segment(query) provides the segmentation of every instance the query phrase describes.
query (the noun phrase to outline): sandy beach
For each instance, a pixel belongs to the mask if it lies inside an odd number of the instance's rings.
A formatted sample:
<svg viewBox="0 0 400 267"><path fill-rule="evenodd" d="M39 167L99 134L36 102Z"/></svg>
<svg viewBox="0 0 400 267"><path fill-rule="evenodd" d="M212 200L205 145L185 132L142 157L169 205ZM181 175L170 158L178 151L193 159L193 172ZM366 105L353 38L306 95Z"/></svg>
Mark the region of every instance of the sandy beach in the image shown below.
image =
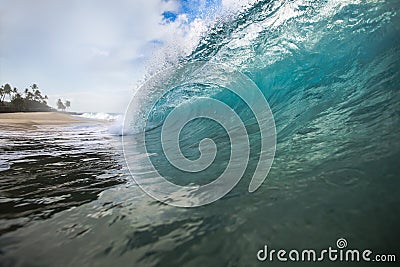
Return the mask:
<svg viewBox="0 0 400 267"><path fill-rule="evenodd" d="M8 130L26 128L35 128L36 125L61 125L75 123L80 123L84 120L80 120L70 115L56 112L22 112L20 113L0 113L0 130Z"/></svg>

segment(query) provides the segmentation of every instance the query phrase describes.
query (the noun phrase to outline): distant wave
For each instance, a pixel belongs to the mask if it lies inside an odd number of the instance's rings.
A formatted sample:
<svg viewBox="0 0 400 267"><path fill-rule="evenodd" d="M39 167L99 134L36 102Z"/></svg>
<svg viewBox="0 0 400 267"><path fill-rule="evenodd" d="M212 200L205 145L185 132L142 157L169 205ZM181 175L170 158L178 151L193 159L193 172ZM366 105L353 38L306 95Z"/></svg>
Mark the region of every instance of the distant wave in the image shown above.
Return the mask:
<svg viewBox="0 0 400 267"><path fill-rule="evenodd" d="M107 125L108 131L111 135L121 136L123 131L123 116L122 114L112 113L106 113L102 112L96 113L90 112L92 113L84 113L80 115L77 116L77 117L90 119L108 122L111 124Z"/></svg>
<svg viewBox="0 0 400 267"><path fill-rule="evenodd" d="M78 117L100 120L112 122L110 121L118 121L123 116L120 114L114 114L99 112L101 113L84 113L80 115L78 115Z"/></svg>

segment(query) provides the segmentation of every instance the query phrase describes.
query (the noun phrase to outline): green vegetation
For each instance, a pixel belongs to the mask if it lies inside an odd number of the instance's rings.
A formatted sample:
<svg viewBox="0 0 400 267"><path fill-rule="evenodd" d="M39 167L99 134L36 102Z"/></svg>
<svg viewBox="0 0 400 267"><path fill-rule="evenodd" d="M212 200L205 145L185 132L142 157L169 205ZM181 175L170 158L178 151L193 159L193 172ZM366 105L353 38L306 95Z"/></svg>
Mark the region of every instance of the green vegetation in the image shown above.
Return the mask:
<svg viewBox="0 0 400 267"><path fill-rule="evenodd" d="M64 111L71 106L71 102L68 100L64 101L66 102L64 104L61 99L58 99L57 104L56 102L57 108L58 109Z"/></svg>
<svg viewBox="0 0 400 267"><path fill-rule="evenodd" d="M66 107L63 103L61 99L58 99L57 104L57 109L62 110L64 111L66 108Z"/></svg>
<svg viewBox="0 0 400 267"><path fill-rule="evenodd" d="M0 112L24 112L47 111L54 111L54 109L48 106L47 103L48 98L46 94L43 96L36 84L31 85L30 87L25 89L22 94L18 89L14 87L13 90L11 85L7 83L7 84L0 86Z"/></svg>

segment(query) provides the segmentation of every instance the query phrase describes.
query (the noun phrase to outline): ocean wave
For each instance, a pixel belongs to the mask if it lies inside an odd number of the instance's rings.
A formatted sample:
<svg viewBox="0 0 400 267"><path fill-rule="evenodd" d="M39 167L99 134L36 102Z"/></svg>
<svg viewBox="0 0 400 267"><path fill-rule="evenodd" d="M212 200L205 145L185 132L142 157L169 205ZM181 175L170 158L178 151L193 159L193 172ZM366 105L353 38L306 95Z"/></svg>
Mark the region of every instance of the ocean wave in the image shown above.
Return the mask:
<svg viewBox="0 0 400 267"><path fill-rule="evenodd" d="M400 146L397 135L400 130L399 107L400 95L398 70L400 66L399 7L397 1L341 1L337 0L321 1L258 1L236 13L216 18L200 36L197 46L188 48L174 60L166 59L170 67L165 73L165 64L159 64L159 58L154 59L164 72L153 76L152 84L146 84L137 91L134 102L126 115L129 124L125 128L134 133L141 129L148 130L151 139L157 144L161 142L156 131L173 109L185 102L196 102L196 98L207 97L216 98L231 106L239 114L248 114L246 105L240 103L233 95L194 81L186 81L180 86L175 86L152 105L155 96L168 85L180 79L194 62L201 62L228 66L248 76L259 88L267 100L274 116L277 136L277 155L287 155L274 158L277 165L285 163L288 176L300 174L300 170L310 170L328 161L346 159L353 164L363 163L398 153ZM193 123L186 132L187 137L181 136L181 147L191 149L186 155L198 155L198 141L205 137L204 132L210 137L218 139L222 132L209 122ZM257 127L251 130L253 122L250 115L244 115L243 120L249 132L257 132ZM257 137L252 143L256 151L261 142ZM156 146L154 153L161 154L160 148Z"/></svg>
<svg viewBox="0 0 400 267"><path fill-rule="evenodd" d="M78 115L78 117L90 119L100 120L109 122L121 120L122 115L120 114L113 114L101 112L97 113L84 113L80 115Z"/></svg>

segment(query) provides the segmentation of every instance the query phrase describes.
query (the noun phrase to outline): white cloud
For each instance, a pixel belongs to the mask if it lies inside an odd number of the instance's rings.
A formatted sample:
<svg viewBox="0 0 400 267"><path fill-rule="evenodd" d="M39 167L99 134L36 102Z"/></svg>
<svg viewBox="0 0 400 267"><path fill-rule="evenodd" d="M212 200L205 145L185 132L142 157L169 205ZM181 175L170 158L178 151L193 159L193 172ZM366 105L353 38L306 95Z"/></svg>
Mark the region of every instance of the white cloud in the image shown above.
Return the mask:
<svg viewBox="0 0 400 267"><path fill-rule="evenodd" d="M172 37L166 35L166 28L171 26L161 25L163 11L167 10L176 11L178 7L177 1L147 0L121 0L117 1L95 0L82 1L44 0L0 0L0 45L0 83L9 82L22 89L32 83L37 83L46 94L69 97L82 92L90 92L92 96L102 94L108 97L98 97L95 111L123 111L125 107L116 108L112 101L120 101L122 97L115 96L117 91L124 95L124 99L129 98L133 89L133 85L143 73L143 60L148 44L152 40ZM73 106L77 110L90 106L91 97L81 97Z"/></svg>
<svg viewBox="0 0 400 267"><path fill-rule="evenodd" d="M22 90L31 83L37 83L44 93L50 96L49 103L54 105L57 98L70 99L74 110L116 112L123 112L128 101L132 96L135 86L145 73L155 71L166 63L175 61L180 56L188 54L211 22L204 17L192 20L185 14L178 14L176 20L170 23L163 23L162 12L167 11L178 13L179 0L118 0L114 1L104 0L0 0L0 83L8 82ZM224 10L239 10L243 5L256 0L221 0ZM199 14L211 14L210 9L199 10ZM206 7L205 2L197 8Z"/></svg>
<svg viewBox="0 0 400 267"><path fill-rule="evenodd" d="M94 56L109 56L109 51L100 49L98 48L92 48L93 57Z"/></svg>

